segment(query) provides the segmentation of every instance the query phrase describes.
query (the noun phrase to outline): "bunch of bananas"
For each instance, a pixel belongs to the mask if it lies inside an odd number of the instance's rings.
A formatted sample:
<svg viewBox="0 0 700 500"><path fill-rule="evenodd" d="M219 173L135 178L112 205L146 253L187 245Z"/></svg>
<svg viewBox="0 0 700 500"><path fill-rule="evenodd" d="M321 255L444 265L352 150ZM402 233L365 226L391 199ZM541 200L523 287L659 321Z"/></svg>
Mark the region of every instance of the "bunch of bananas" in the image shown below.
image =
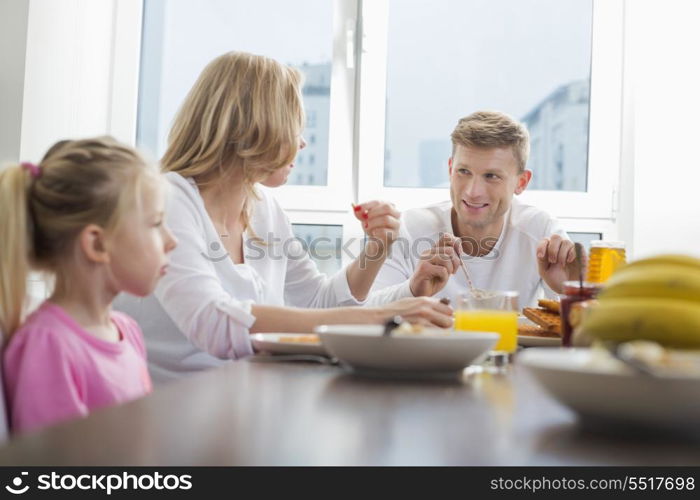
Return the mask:
<svg viewBox="0 0 700 500"><path fill-rule="evenodd" d="M588 337L619 342L641 339L655 341L665 346L680 348L700 348L700 259L682 255L662 255L632 262L616 271L598 295L599 305L590 309L584 317L580 328Z"/></svg>

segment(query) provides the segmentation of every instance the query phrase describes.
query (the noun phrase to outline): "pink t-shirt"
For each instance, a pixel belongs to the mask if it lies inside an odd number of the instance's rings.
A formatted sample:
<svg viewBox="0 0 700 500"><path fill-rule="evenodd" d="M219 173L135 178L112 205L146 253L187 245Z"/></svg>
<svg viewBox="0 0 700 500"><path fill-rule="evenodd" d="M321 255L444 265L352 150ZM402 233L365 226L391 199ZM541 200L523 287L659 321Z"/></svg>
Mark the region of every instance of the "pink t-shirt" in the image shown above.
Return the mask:
<svg viewBox="0 0 700 500"><path fill-rule="evenodd" d="M42 304L13 335L4 353L3 371L10 416L11 427L14 432L30 430L84 415L95 409L128 401L150 393L152 386L146 363L146 352L141 331L136 322L125 314L112 311L111 319L121 334L119 342L110 342L96 337L85 330L60 307L47 301Z"/></svg>

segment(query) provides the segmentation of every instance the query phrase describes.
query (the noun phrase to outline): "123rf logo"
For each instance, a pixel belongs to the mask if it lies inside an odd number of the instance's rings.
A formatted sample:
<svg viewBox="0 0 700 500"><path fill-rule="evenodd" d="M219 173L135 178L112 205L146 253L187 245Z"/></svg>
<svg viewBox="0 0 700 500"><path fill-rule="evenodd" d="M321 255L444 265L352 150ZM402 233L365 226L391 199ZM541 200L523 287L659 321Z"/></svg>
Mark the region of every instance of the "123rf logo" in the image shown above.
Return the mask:
<svg viewBox="0 0 700 500"><path fill-rule="evenodd" d="M35 489L52 491L63 490L104 491L109 495L114 491L123 490L190 490L192 486L192 475L164 475L158 472L150 474L141 474L137 475L128 473L103 475L87 474L76 475L72 474L60 474L53 472L49 474L42 474L37 477L38 483ZM5 486L6 490L15 495L22 495L30 489L28 482L28 472L21 472L20 476L13 478L10 485Z"/></svg>

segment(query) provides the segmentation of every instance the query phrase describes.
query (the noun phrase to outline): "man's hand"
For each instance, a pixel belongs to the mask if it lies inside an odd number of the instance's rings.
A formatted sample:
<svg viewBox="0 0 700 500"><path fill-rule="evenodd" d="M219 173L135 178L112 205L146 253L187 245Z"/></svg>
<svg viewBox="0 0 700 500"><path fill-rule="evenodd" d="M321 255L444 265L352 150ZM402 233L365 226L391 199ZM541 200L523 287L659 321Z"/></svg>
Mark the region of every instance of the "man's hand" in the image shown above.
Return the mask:
<svg viewBox="0 0 700 500"><path fill-rule="evenodd" d="M432 248L422 253L417 267L409 283L411 292L415 297L422 296L432 296L443 288L451 276L460 268L459 255L460 241L450 234L444 234Z"/></svg>
<svg viewBox="0 0 700 500"><path fill-rule="evenodd" d="M562 293L564 281L578 279L578 266L576 262L576 253L574 243L555 234L550 237L542 239L538 244L536 250L536 256L538 264L539 275L552 290L557 293ZM582 251L582 264L585 270L586 254Z"/></svg>

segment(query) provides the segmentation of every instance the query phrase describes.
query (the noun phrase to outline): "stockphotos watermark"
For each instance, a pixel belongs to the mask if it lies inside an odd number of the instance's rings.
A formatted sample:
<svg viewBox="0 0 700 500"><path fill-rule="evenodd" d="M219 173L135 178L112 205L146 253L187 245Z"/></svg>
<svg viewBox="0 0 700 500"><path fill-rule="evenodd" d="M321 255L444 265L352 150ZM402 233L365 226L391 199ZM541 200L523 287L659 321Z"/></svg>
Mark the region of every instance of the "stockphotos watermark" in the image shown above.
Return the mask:
<svg viewBox="0 0 700 500"><path fill-rule="evenodd" d="M192 476L188 474L163 474L157 472L134 474L128 472L104 474L76 474L51 472L46 474L40 474L32 479L27 471L22 471L11 480L9 484L5 485L5 490L14 495L22 495L30 491L85 491L102 492L110 495L116 491L141 491L158 490L163 491L186 490L192 489Z"/></svg>
<svg viewBox="0 0 700 500"><path fill-rule="evenodd" d="M268 260L300 260L309 255L314 261L341 260L354 260L360 256L356 249L365 249L365 259L370 262L383 259L385 255L383 242L373 237L351 238L343 242L342 238L319 237L306 239L294 237L284 239L270 233L264 238L258 236L244 240L244 253L247 261ZM442 236L442 232L435 238L423 237L412 239L398 237L389 248L389 255L397 252L411 260L424 258L425 253L435 246ZM475 258L471 255L484 255L483 260L497 260L500 254L494 247L498 238L487 237L479 240L469 237L459 238L462 243L462 258L466 260ZM219 240L208 243L206 250L199 252L202 257L213 262L221 262L230 256ZM437 255L450 259L442 246L437 246Z"/></svg>

